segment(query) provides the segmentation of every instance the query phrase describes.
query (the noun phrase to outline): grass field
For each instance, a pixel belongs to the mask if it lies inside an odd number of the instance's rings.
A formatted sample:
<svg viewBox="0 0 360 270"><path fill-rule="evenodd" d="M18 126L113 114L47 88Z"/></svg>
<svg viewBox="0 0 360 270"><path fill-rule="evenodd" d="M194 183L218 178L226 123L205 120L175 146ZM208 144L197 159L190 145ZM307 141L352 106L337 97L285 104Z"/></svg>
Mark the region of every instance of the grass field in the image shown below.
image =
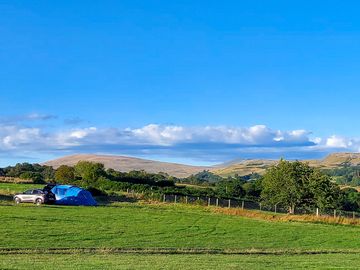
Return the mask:
<svg viewBox="0 0 360 270"><path fill-rule="evenodd" d="M261 269L358 269L359 254L311 255L297 255L293 256L285 255L280 256L270 255L140 255L127 254L117 255L112 255L75 254L58 256L50 255L0 255L0 268L5 269L94 269L201 269Z"/></svg>
<svg viewBox="0 0 360 270"><path fill-rule="evenodd" d="M46 185L42 184L24 184L6 183L0 183L0 194L5 195L12 195L16 193L22 192L29 189L43 188Z"/></svg>
<svg viewBox="0 0 360 270"><path fill-rule="evenodd" d="M0 269L28 269L35 266L39 269L51 269L52 265L64 265L63 269L195 269L240 269L289 268L321 268L326 269L330 267L348 269L356 267L355 261L360 253L360 227L354 226L291 222L272 222L214 213L206 208L181 205L145 205L128 203L115 207L107 207L15 206L0 206ZM135 254L123 254L134 249L137 249ZM50 248L63 248L64 251L54 250ZM87 247L91 251L82 251Z"/></svg>

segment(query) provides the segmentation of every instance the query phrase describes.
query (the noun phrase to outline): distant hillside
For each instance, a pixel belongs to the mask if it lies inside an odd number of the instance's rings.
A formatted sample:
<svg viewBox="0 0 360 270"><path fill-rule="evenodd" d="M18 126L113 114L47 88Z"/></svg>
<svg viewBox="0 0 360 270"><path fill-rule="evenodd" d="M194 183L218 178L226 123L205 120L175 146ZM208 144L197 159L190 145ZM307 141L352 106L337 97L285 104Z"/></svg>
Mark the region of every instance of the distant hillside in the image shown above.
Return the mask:
<svg viewBox="0 0 360 270"><path fill-rule="evenodd" d="M241 175L245 175L253 173L263 174L267 168L277 163L277 160L239 160L241 161L232 162L218 167L211 170L214 173L224 177L231 175L237 174ZM360 165L360 153L332 153L322 160L303 160L304 162L308 162L310 166L325 169L329 169L338 167L342 166L346 164L352 166Z"/></svg>
<svg viewBox="0 0 360 270"><path fill-rule="evenodd" d="M278 161L275 160L241 160L243 161L228 163L229 164L224 164L224 166L217 166L217 168L212 169L211 172L214 172L213 173L224 177L228 176L232 176L235 174L237 174L241 176L248 175L253 173L257 173L261 174L265 172L266 169L273 165Z"/></svg>
<svg viewBox="0 0 360 270"><path fill-rule="evenodd" d="M319 166L328 168L332 168L341 166L346 164L352 166L360 165L360 153L335 153L329 155L323 160L319 162Z"/></svg>
<svg viewBox="0 0 360 270"><path fill-rule="evenodd" d="M60 158L42 163L45 165L51 166L57 168L62 165L67 165L71 166L75 165L78 161L85 161L98 162L103 164L107 168L112 168L116 170L124 172L128 172L132 170L144 170L148 172L153 173L163 172L176 177L186 177L192 174L195 174L204 170L208 170L210 167L193 166L180 164L163 162L143 159L123 156L98 155L88 154L79 154L77 155L73 155Z"/></svg>
<svg viewBox="0 0 360 270"><path fill-rule="evenodd" d="M182 178L205 170L209 170L215 174L225 177L237 174L241 176L256 173L263 174L267 168L277 163L277 160L256 159L252 160L238 160L231 162L218 165L213 167L199 166L194 166L156 161L130 157L122 156L99 155L83 154L78 155L72 155L46 162L44 164L56 168L62 165L75 165L78 161L83 160L103 163L106 168L112 168L120 171L127 172L133 170L144 170L153 173L164 172L170 175ZM321 160L303 160L309 163L310 166L326 169L334 168L342 166L346 164L353 166L360 165L360 153L334 153Z"/></svg>

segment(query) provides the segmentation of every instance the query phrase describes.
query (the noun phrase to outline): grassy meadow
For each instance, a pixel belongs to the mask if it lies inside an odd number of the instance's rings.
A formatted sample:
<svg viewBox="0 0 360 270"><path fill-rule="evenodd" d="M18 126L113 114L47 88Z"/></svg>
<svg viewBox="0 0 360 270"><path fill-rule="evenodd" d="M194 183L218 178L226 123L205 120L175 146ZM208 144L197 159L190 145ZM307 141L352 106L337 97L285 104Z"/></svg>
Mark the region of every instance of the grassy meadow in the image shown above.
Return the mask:
<svg viewBox="0 0 360 270"><path fill-rule="evenodd" d="M175 204L118 203L114 205L94 207L50 206L37 207L32 204L16 206L11 204L0 206L0 269L56 269L140 269L264 269L269 267L273 269L297 269L306 268L327 269L331 268L344 269L356 269L356 260L360 253L360 226L325 224L306 222L269 221L214 212L212 208Z"/></svg>
<svg viewBox="0 0 360 270"><path fill-rule="evenodd" d="M11 183L0 183L0 194L5 195L12 195L17 193L22 192L29 189L34 189L43 188L44 186L44 184L29 184Z"/></svg>
<svg viewBox="0 0 360 270"><path fill-rule="evenodd" d="M334 254L328 255L324 254L312 255L222 255L155 255L151 254L147 255L119 254L121 255L107 254L77 254L56 256L52 255L40 255L0 255L0 269L33 269L62 269L66 270L81 269L142 269L146 270L161 269L197 269L201 270L216 269L311 269L358 269L358 254Z"/></svg>
<svg viewBox="0 0 360 270"><path fill-rule="evenodd" d="M201 207L178 205L142 205L129 203L122 206L112 207L87 207L45 206L39 207L26 205L22 206L0 206L1 221L0 248L104 248L183 248L230 249L245 250L254 249L269 250L334 251L354 249L360 249L360 227L352 226L294 222L273 222L214 213Z"/></svg>

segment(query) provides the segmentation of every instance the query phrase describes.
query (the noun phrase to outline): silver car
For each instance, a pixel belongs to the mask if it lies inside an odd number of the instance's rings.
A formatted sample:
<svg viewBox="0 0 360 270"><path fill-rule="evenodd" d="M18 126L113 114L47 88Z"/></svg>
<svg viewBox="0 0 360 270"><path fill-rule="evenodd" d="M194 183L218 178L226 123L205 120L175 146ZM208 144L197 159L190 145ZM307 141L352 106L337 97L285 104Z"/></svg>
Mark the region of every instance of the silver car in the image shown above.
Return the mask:
<svg viewBox="0 0 360 270"><path fill-rule="evenodd" d="M40 205L44 203L54 203L55 201L55 196L54 194L50 192L46 192L40 189L35 189L31 190L28 190L22 193L21 193L14 195L14 200L16 204L22 203L25 202L35 203L36 205Z"/></svg>

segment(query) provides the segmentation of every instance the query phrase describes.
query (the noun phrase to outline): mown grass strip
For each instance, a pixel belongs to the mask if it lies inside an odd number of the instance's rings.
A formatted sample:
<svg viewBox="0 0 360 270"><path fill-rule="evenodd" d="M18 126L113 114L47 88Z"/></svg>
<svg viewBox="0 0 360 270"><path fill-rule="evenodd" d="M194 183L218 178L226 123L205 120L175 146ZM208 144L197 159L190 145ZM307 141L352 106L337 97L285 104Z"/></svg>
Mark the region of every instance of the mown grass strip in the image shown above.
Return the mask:
<svg viewBox="0 0 360 270"><path fill-rule="evenodd" d="M275 250L267 249L219 249L185 248L31 248L33 249L25 248L0 248L0 255L19 254L96 254L140 254L144 255L149 254L168 254L166 255L176 254L180 255L183 254L193 254L197 255L206 254L235 255L305 255L328 254L360 254L360 250L313 250L279 249Z"/></svg>

